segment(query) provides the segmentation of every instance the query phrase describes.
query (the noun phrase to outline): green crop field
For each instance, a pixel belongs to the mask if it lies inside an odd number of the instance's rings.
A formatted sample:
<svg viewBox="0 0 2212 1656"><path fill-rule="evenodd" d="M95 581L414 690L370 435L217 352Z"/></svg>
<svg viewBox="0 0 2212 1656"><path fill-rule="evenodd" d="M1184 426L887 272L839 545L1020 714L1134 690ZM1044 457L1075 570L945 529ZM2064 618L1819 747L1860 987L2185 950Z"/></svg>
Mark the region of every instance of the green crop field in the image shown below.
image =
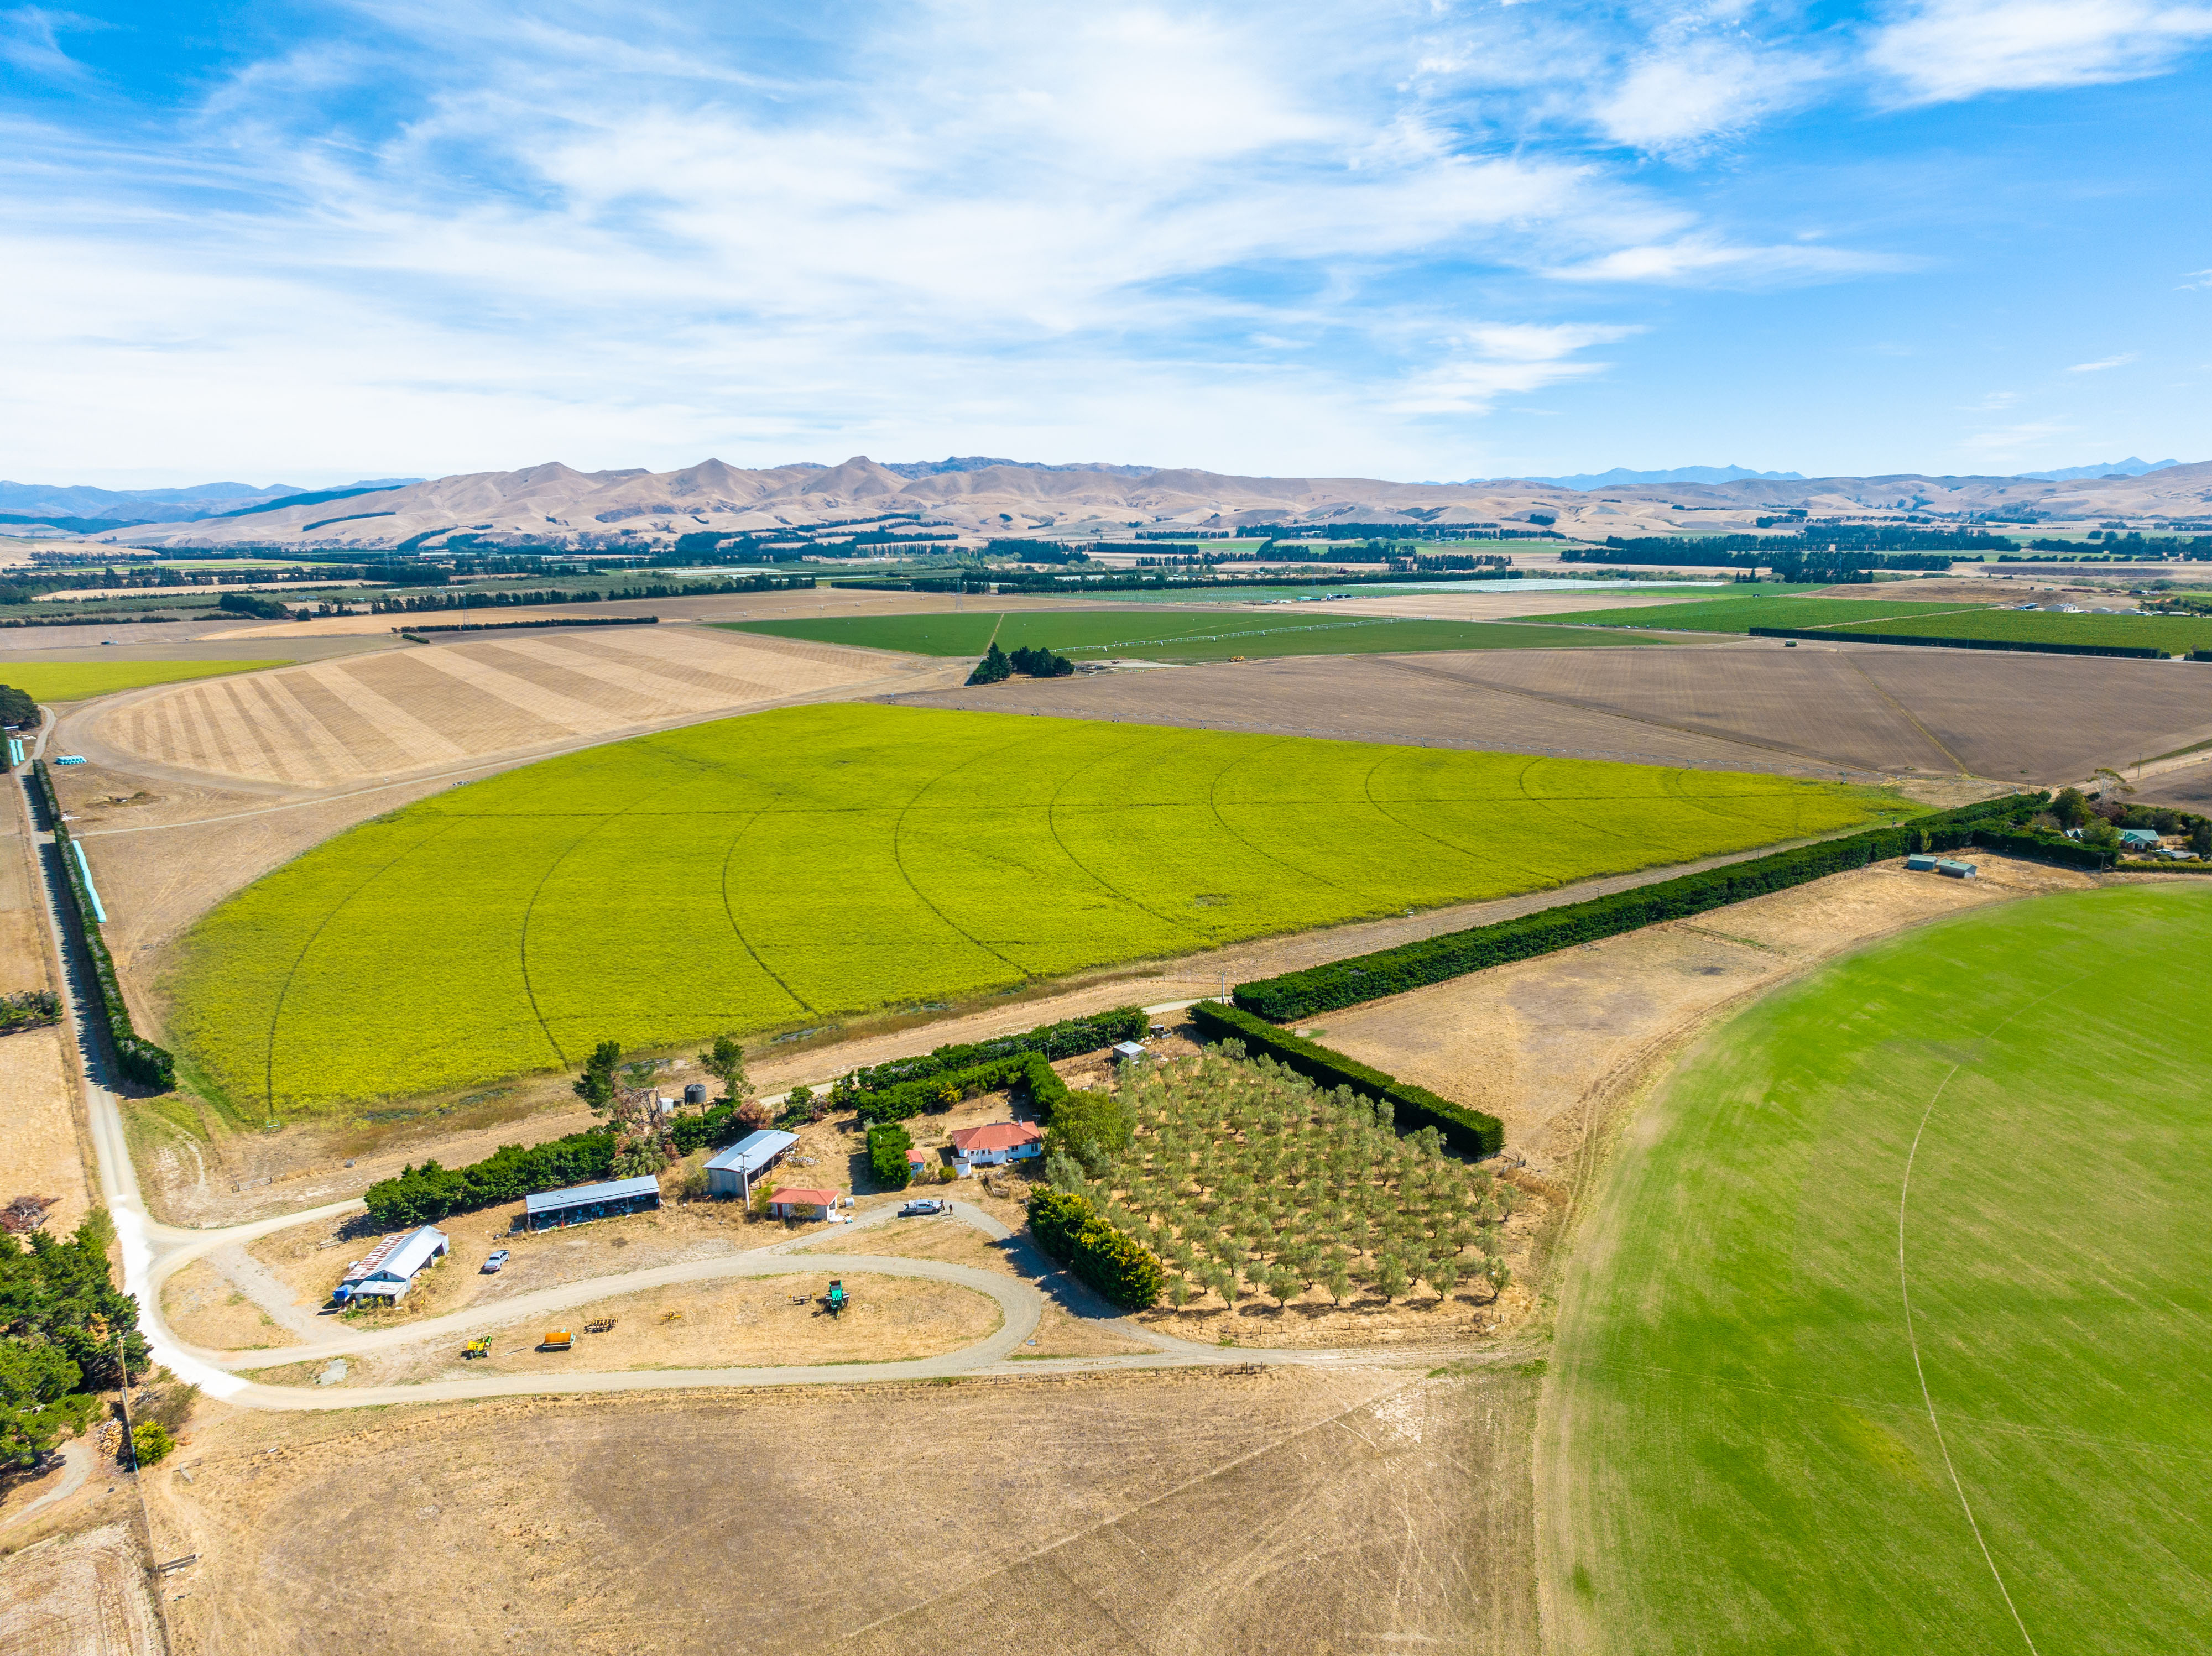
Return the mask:
<svg viewBox="0 0 2212 1656"><path fill-rule="evenodd" d="M933 655L981 657L994 639L1004 649L1045 647L1078 661L1119 657L1184 662L1298 655L1417 652L1504 648L1572 648L1638 642L1565 628L1330 614L1324 604L1266 610L1162 614L1158 610L945 613L720 623L730 628L829 643Z"/></svg>
<svg viewBox="0 0 2212 1656"><path fill-rule="evenodd" d="M165 682L249 671L290 664L285 660L216 661L153 661L100 660L78 662L0 663L0 682L21 689L40 702L74 701Z"/></svg>
<svg viewBox="0 0 2212 1656"><path fill-rule="evenodd" d="M2197 1012L2212 992L2212 890L2145 884L2036 898L1942 922L1835 965L1753 1007L1699 1045L1629 1130L1574 1249L1544 1405L1540 1483L1549 1503L1543 1564L1559 1647L1592 1652L2040 1652L2042 1656L2202 1649L2212 1622L2212 1528L2203 1521L2212 1436L2212 1027Z"/></svg>
<svg viewBox="0 0 2212 1656"><path fill-rule="evenodd" d="M1953 637L2154 648L2173 654L2212 649L2212 617L2127 614L2102 615L1987 609L1954 616L1919 616L1889 623L1862 625L1847 630L1883 632L1918 636ZM1832 624L1788 622L1790 626Z"/></svg>
<svg viewBox="0 0 2212 1656"><path fill-rule="evenodd" d="M597 747L448 791L347 832L246 889L192 928L165 980L168 1034L242 1111L312 1112L574 1064L599 1039L665 1047L715 1033L813 1026L873 1009L986 996L1061 974L1374 915L1530 889L1849 827L1911 807L1877 792L1765 776L869 705L784 709Z"/></svg>
<svg viewBox="0 0 2212 1656"><path fill-rule="evenodd" d="M1752 627L1813 628L1891 618L1974 613L1978 606L1873 598L1824 598L1789 595L1716 597L1679 604L1577 611L1533 617L1539 622L1565 625L1675 629L1741 634Z"/></svg>

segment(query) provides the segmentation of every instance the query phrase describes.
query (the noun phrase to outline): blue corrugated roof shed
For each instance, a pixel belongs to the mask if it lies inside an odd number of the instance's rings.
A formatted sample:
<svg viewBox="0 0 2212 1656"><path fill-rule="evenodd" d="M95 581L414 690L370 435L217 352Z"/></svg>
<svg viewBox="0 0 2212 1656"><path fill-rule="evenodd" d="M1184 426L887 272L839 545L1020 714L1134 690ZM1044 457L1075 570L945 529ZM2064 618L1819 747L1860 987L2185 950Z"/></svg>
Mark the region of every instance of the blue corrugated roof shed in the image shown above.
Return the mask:
<svg viewBox="0 0 2212 1656"><path fill-rule="evenodd" d="M749 1174L761 1171L777 1156L798 1143L797 1134L778 1130L758 1130L719 1153L704 1165L709 1169L741 1170Z"/></svg>
<svg viewBox="0 0 2212 1656"><path fill-rule="evenodd" d="M634 1177L532 1194L526 1198L526 1213L532 1215L568 1208L621 1201L659 1192L659 1180L650 1174Z"/></svg>

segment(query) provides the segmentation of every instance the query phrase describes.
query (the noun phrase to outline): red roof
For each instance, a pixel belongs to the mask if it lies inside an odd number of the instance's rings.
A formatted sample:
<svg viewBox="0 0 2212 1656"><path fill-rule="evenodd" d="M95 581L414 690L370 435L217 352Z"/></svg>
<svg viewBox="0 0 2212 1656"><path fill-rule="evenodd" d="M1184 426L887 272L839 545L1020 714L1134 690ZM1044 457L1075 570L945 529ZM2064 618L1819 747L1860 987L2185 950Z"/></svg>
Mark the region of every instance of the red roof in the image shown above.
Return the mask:
<svg viewBox="0 0 2212 1656"><path fill-rule="evenodd" d="M949 1137L957 1150L971 1152L1004 1149L1040 1141L1045 1137L1037 1128L1029 1123L1000 1122L956 1131Z"/></svg>
<svg viewBox="0 0 2212 1656"><path fill-rule="evenodd" d="M837 1199L837 1192L834 1190L797 1187L780 1187L772 1194L771 1204L808 1204L823 1207L832 1205Z"/></svg>

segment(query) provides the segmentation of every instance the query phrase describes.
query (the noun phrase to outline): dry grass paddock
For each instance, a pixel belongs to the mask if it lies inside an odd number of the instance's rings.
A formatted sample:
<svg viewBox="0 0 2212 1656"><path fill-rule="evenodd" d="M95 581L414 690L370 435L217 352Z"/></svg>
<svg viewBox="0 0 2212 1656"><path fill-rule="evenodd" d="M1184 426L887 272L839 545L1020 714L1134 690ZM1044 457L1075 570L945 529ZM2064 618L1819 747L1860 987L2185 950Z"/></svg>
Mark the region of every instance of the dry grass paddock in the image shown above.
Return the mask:
<svg viewBox="0 0 2212 1656"><path fill-rule="evenodd" d="M178 1656L427 1656L546 1645L608 1656L836 1646L860 1653L989 1648L1011 1653L1284 1653L1437 1646L1475 1653L1534 1649L1528 1428L1536 1380L1517 1370L1458 1374L1346 1368L1326 1372L1229 1370L922 1386L500 1402L298 1417L203 1407L191 1447L147 1480L157 1550L201 1554L192 1597L170 1607Z"/></svg>

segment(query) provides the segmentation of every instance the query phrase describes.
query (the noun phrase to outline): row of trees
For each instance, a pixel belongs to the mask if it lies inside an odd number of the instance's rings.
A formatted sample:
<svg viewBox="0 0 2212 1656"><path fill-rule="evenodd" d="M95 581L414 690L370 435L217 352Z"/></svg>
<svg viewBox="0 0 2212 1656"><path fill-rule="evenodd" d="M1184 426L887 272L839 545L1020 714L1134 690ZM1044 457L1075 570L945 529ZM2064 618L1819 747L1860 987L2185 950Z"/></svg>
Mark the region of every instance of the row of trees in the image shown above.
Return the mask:
<svg viewBox="0 0 2212 1656"><path fill-rule="evenodd" d="M969 686L1003 682L1017 672L1036 677L1055 677L1070 676L1075 671L1072 661L1045 648L1020 647L1009 655L994 640L966 682Z"/></svg>

